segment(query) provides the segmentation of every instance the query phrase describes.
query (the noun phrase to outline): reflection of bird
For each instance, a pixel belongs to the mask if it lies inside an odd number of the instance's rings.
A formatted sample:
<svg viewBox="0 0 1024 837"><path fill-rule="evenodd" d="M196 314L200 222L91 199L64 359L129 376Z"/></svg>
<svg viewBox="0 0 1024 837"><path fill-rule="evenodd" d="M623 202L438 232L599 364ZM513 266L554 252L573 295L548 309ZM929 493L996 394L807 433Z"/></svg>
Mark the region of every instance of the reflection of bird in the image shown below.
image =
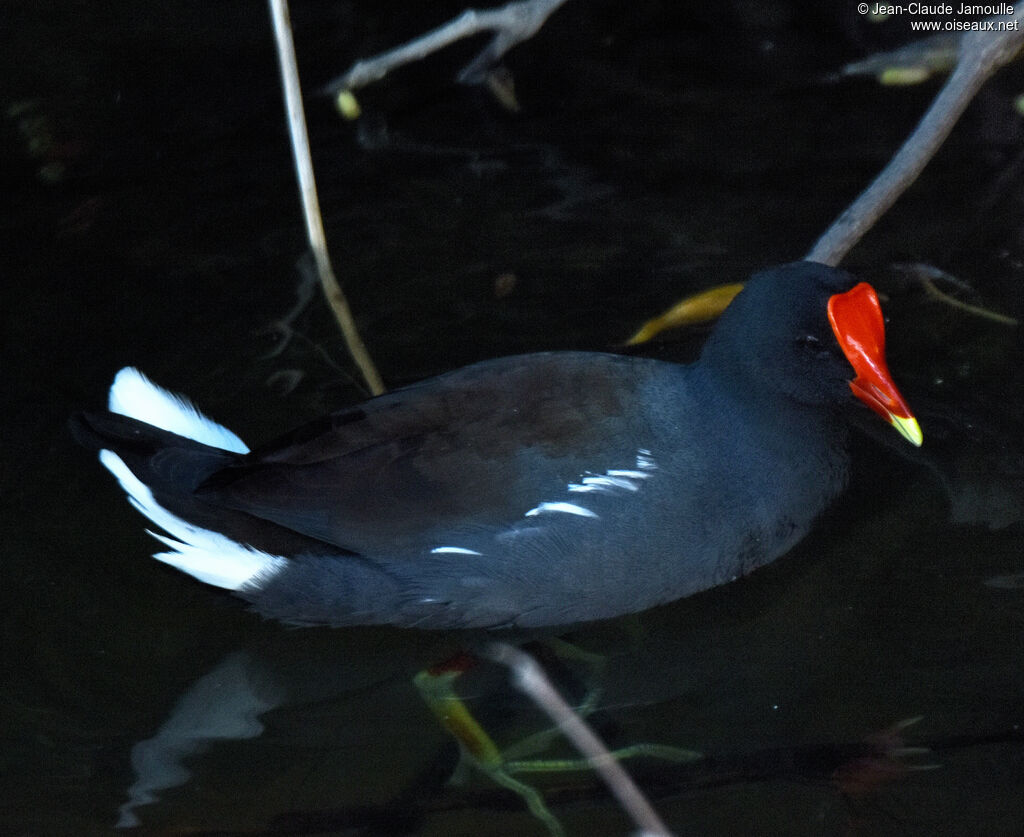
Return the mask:
<svg viewBox="0 0 1024 837"><path fill-rule="evenodd" d="M157 557L210 584L230 589L268 616L299 624L389 623L430 628L562 625L634 612L727 582L776 558L805 536L814 519L846 483L847 417L861 399L918 445L921 433L886 369L882 320L874 290L845 272L803 261L755 275L717 323L698 362L689 366L597 353L542 353L481 362L332 414L252 453L239 438L131 369L121 370L111 388L109 413L79 415L72 423L78 439L100 454L138 509L169 535L154 535L171 548Z"/></svg>

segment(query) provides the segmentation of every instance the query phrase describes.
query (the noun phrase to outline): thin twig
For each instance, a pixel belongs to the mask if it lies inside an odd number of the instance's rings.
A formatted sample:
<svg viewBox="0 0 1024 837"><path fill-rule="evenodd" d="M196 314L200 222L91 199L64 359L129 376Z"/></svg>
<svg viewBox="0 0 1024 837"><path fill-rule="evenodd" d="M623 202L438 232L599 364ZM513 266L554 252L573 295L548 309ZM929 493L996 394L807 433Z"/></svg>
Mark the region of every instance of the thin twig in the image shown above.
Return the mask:
<svg viewBox="0 0 1024 837"><path fill-rule="evenodd" d="M835 77L861 75L874 75L880 84L896 86L918 84L939 73L945 74L954 69L957 64L964 32L944 32L931 37L913 41L888 51L875 53L857 61L846 64Z"/></svg>
<svg viewBox="0 0 1024 837"><path fill-rule="evenodd" d="M839 217L813 247L805 259L835 266L915 180L949 134L958 119L983 84L995 71L1014 57L1024 42L1024 3L1018 3L1014 8L1013 18L1003 17L998 21L1018 23L1015 31L972 32L963 38L956 68L912 134L878 177Z"/></svg>
<svg viewBox="0 0 1024 837"><path fill-rule="evenodd" d="M608 750L589 726L566 702L554 688L534 659L529 655L508 643L496 642L489 646L489 656L511 669L515 685L532 698L539 707L547 713L552 720L581 753L587 758L625 810L645 835L670 835L671 833L616 758Z"/></svg>
<svg viewBox="0 0 1024 837"><path fill-rule="evenodd" d="M349 351L364 378L371 393L376 395L385 391L382 380L360 337L349 306L330 263L315 182L288 9L287 0L270 0L270 5L281 72L294 160L299 183L308 237L323 291L339 325Z"/></svg>
<svg viewBox="0 0 1024 837"><path fill-rule="evenodd" d="M940 290L935 283L936 280L941 280L953 285L961 290L968 291L973 290L969 285L951 274L931 265L917 263L894 265L894 268L913 277L919 282L927 295L941 303L978 317L1015 328L1018 324L1017 319L982 307L963 302Z"/></svg>
<svg viewBox="0 0 1024 837"><path fill-rule="evenodd" d="M408 63L420 60L464 38L488 31L496 33L491 42L457 77L460 82L470 84L481 82L493 64L515 45L532 37L555 10L567 0L521 0L500 8L481 11L469 9L447 23L403 45L373 57L356 62L348 71L327 84L322 90L332 96L357 89L380 79L393 70Z"/></svg>

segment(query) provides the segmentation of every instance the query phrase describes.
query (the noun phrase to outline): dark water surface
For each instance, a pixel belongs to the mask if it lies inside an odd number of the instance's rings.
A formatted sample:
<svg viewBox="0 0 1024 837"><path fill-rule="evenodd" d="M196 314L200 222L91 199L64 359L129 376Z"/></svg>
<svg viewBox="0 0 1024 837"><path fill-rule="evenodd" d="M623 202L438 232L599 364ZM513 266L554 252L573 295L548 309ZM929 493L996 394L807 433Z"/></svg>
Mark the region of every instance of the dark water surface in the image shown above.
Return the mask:
<svg viewBox="0 0 1024 837"><path fill-rule="evenodd" d="M449 786L458 755L411 685L412 673L460 647L463 637L392 630L287 630L148 558L156 546L105 471L70 441L65 422L74 409L98 407L117 368L136 365L254 443L361 397L339 338L318 295L293 319L290 340L274 327L295 304L304 240L266 11L261 3L61 4L33 1L3 6L4 191L2 503L0 833L16 835L106 834L134 817L145 833L290 834L544 834L519 800L473 773ZM738 583L633 619L576 630L570 639L608 657L595 724L612 746L647 741L701 750L707 760L684 768L644 760L631 766L667 822L680 835L1024 835L1024 540L1022 532L1024 357L1019 331L936 305L891 265L922 260L954 273L975 289L961 298L1020 318L1024 313L1024 123L1012 106L1024 80L1018 67L988 85L922 179L846 261L888 294L890 366L921 417L928 451L944 476L862 441L850 493L790 557ZM874 27L839 3L572 2L535 39L509 55L522 112L504 112L486 92L449 83L479 43L457 48L368 89L360 125L343 124L324 99L309 99L312 138L332 254L371 352L391 387L483 358L542 348L610 348L679 296L800 255L888 159L938 88L879 88L869 79L822 85L820 76L901 36L899 22ZM296 2L293 15L304 83L310 91L361 58L439 23L462 8L458 3L321 2ZM631 826L591 775L536 777L569 835L627 834ZM459 688L500 743L511 743L545 726L494 667L481 665ZM579 700L593 678L586 666L544 658L562 688ZM701 329L661 340L648 353L685 361L696 354Z"/></svg>

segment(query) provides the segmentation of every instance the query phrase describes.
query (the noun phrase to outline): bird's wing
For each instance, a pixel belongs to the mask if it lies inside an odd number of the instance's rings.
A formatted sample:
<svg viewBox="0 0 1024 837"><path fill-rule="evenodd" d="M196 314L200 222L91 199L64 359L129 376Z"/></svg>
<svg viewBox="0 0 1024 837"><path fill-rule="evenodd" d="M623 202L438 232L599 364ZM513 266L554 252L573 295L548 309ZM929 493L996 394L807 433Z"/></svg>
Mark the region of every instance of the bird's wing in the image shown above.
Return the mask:
<svg viewBox="0 0 1024 837"><path fill-rule="evenodd" d="M551 353L486 361L333 414L247 456L241 464L216 472L197 492L203 500L252 515L348 550L370 554L440 543L446 531L505 526L582 476L630 464L641 392L652 365L638 359L599 354Z"/></svg>

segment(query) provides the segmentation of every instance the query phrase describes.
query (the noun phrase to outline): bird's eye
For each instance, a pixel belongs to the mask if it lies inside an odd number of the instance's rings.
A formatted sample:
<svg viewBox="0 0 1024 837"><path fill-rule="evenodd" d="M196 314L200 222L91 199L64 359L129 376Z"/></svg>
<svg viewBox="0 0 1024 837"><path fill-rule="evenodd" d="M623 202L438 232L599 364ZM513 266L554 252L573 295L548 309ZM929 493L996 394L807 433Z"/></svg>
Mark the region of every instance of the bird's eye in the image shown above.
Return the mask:
<svg viewBox="0 0 1024 837"><path fill-rule="evenodd" d="M812 334L804 334L795 339L796 344L801 351L809 352L815 359L824 359L829 357L834 353L832 348L839 348L823 344L820 338Z"/></svg>

